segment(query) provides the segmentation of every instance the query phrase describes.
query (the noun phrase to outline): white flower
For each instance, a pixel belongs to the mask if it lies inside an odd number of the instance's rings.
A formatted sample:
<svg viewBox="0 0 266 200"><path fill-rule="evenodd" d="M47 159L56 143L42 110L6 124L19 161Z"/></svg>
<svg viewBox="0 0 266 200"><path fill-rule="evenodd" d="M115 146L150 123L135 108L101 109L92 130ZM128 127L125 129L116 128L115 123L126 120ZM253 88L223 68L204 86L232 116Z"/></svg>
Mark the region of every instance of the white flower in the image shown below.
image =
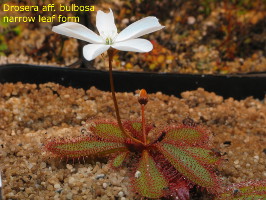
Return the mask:
<svg viewBox="0 0 266 200"><path fill-rule="evenodd" d="M124 51L143 52L147 52L151 51L153 47L151 43L147 40L137 38L147 34L161 29L165 26L161 26L156 17L147 17L137 21L131 24L118 34L117 32L117 28L114 22L114 17L111 8L109 13L105 13L101 11L98 11L96 17L96 26L100 35L98 35L86 27L78 23L71 22L67 22L53 27L51 31L67 36L72 37L92 43L84 46L83 51L84 57L88 60L92 60L99 55L106 51L111 47L118 50Z"/></svg>

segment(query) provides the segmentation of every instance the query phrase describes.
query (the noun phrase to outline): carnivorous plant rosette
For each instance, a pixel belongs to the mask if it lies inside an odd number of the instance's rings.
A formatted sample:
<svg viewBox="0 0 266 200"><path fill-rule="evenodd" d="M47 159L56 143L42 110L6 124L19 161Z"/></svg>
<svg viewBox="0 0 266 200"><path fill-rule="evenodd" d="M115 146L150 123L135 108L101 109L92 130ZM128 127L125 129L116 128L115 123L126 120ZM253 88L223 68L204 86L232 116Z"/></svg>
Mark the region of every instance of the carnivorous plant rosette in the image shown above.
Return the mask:
<svg viewBox="0 0 266 200"><path fill-rule="evenodd" d="M220 162L220 158L209 148L209 132L203 127L192 122L187 124L188 120L184 120L182 124L176 125L169 125L162 127L155 127L145 121L144 108L148 101L146 97L146 91L142 91L139 100L141 105L142 121L124 121L122 125L127 135L121 130L118 124L112 120L104 119L92 120L88 122L87 135L70 139L56 139L49 142L45 145L48 151L57 156L72 159L78 159L95 155L111 157L110 164L113 168L118 168L124 165L129 169L132 187L137 193L144 197L151 198L158 198L168 196L181 200L186 200L190 199L189 190L194 186L204 189L212 193L216 193L219 188L219 179L212 168Z"/></svg>
<svg viewBox="0 0 266 200"><path fill-rule="evenodd" d="M131 24L118 34L116 25L115 25L113 13L111 9L109 13L105 13L102 11L98 11L96 17L96 26L100 35L98 35L86 27L78 23L72 22L67 22L53 27L51 31L67 36L86 41L93 44L85 45L83 49L83 54L86 59L90 61L106 51L111 47L115 49L123 51L144 52L148 52L152 50L153 46L151 42L145 39L140 39L139 37L153 32L161 29L165 26L160 25L156 17L147 17L137 21Z"/></svg>

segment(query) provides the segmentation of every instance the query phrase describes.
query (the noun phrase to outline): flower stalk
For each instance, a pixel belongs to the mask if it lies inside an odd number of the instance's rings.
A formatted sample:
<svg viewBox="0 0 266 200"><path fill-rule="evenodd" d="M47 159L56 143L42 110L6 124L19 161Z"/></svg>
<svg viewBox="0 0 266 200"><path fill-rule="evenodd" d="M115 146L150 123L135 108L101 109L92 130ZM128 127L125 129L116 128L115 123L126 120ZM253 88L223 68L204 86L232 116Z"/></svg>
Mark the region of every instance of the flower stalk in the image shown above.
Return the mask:
<svg viewBox="0 0 266 200"><path fill-rule="evenodd" d="M112 66L113 55L114 56L116 52L116 50L112 49L110 49L106 52L108 53L109 65L109 74L110 84L112 96L113 101L115 109L116 116L118 125L123 134L125 135L134 141L134 142L144 144L145 142L144 143L139 140L133 137L125 131L122 125L121 119L119 111L119 109L115 93L114 83L113 79Z"/></svg>
<svg viewBox="0 0 266 200"><path fill-rule="evenodd" d="M140 103L141 107L142 123L142 133L143 137L144 145L147 145L147 136L145 126L146 128L145 115L145 106L148 102L148 98L147 93L145 89L142 89L139 94L138 102Z"/></svg>
<svg viewBox="0 0 266 200"><path fill-rule="evenodd" d="M145 127L146 127L145 124L146 126L145 121L145 116L144 109L145 105L141 105L142 117L142 129L143 137L144 145L147 145L147 141Z"/></svg>

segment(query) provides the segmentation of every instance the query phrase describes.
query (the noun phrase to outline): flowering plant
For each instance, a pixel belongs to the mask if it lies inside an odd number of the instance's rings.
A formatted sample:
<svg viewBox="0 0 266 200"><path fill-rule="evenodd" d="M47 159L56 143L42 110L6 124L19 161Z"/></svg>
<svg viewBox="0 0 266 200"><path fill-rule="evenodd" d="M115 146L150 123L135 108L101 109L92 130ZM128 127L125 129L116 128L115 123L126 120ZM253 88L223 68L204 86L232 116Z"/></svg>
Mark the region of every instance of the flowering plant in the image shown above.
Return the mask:
<svg viewBox="0 0 266 200"><path fill-rule="evenodd" d="M109 65L110 83L117 121L106 119L102 119L89 121L87 130L89 134L84 136L70 139L55 139L47 143L45 146L47 150L57 156L66 158L79 159L82 157L97 155L113 157L110 163L113 168L118 168L126 163L129 168L132 185L137 193L146 198L158 198L167 196L175 199L186 200L190 199L189 193L191 188L195 186L217 195L217 199L236 199L265 198L266 193L265 182L248 183L238 184L223 190L220 186L218 177L213 170L214 166L220 163L220 158L215 151L211 150L209 146L209 132L203 127L195 123L190 119L185 119L182 124L176 125L169 125L159 128L146 123L144 112L144 108L148 102L148 97L145 90L141 90L138 101L141 106L141 111L142 119L133 121L121 121L120 115L115 93L112 72L112 60L117 50L141 52L148 52L152 50L153 46L148 40L137 38L147 34L159 30L163 28L155 17L147 17L132 24L118 34L114 21L112 10L109 13L97 12L96 21L96 26L100 35L98 35L82 25L75 23L69 22L53 27L53 31L68 36L83 40L92 43L87 45L83 48L84 57L88 60L92 60L103 52L107 51L109 58Z"/></svg>
<svg viewBox="0 0 266 200"><path fill-rule="evenodd" d="M218 187L218 178L212 170L212 166L218 163L219 159L208 147L208 133L205 129L188 124L168 126L161 129L156 129L145 121L144 108L148 101L146 90L141 90L139 100L141 107L142 118L141 122L137 121L126 121L122 123L116 98L114 87L112 72L112 59L117 50L127 51L144 52L151 51L153 47L152 43L147 40L137 38L146 34L159 30L163 28L155 17L147 17L132 24L118 34L114 21L112 10L109 13L97 12L96 21L96 26L101 36L96 34L84 26L77 23L69 22L53 27L53 31L61 34L90 42L91 44L86 45L83 49L84 56L87 60L91 60L107 50L109 58L109 69L111 90L116 114L117 122L109 120L98 120L90 121L91 126L87 129L90 134L88 136L69 139L56 139L51 141L46 144L46 149L56 155L61 157L74 158L72 159L94 155L104 155L115 154L110 164L115 168L119 167L129 159L135 160L135 164L132 166L133 176L131 174L132 184L137 193L145 197L152 198L159 198L165 196L173 196L185 200L189 199L189 190L193 185L197 185L210 191L216 191ZM147 138L149 132L158 136L153 138Z"/></svg>

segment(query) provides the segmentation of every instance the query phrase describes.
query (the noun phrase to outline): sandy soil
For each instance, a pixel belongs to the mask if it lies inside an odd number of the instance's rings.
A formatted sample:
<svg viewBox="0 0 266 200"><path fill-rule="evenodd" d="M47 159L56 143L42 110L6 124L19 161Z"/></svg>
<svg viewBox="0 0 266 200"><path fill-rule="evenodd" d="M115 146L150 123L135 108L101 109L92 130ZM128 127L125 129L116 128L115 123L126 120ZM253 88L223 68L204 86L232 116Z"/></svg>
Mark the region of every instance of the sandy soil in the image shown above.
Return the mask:
<svg viewBox="0 0 266 200"><path fill-rule="evenodd" d="M114 113L113 104L110 93L101 91L93 87L88 90L68 88L52 83L39 85L18 83L16 84L0 84L0 131L1 165L3 184L3 191L5 199L119 199L123 200L130 199L140 199L130 190L129 181L126 172L126 168L116 171L110 169L107 163L107 159L88 160L83 164L61 161L57 158L50 158L43 148L44 143L54 137L71 137L81 134L80 129L87 119L94 117L101 117L114 119ZM266 178L266 99L259 101L251 97L238 101L232 98L226 99L213 93L206 92L202 88L195 91L182 92L182 98L165 95L159 92L149 95L150 102L146 107L146 115L148 121L155 124L180 123L184 118L189 116L193 120L209 127L213 135L213 147L222 153L223 163L217 170L225 183L246 181L251 179L262 180ZM140 108L134 93L118 93L117 96L121 112L121 118L126 119L140 119Z"/></svg>

